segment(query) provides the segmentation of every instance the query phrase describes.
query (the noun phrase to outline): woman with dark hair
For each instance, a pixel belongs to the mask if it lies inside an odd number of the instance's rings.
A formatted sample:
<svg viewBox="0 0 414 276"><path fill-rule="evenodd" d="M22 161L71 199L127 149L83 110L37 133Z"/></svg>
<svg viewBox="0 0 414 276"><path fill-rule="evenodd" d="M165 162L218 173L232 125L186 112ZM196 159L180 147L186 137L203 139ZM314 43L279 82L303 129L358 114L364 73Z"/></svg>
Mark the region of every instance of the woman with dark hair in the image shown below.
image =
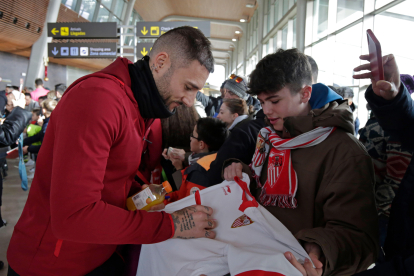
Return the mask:
<svg viewBox="0 0 414 276"><path fill-rule="evenodd" d="M253 105L248 107L245 100L241 99L224 99L217 118L224 122L227 126L228 130L230 131L239 126L243 123L251 120L253 118L250 115L254 113Z"/></svg>

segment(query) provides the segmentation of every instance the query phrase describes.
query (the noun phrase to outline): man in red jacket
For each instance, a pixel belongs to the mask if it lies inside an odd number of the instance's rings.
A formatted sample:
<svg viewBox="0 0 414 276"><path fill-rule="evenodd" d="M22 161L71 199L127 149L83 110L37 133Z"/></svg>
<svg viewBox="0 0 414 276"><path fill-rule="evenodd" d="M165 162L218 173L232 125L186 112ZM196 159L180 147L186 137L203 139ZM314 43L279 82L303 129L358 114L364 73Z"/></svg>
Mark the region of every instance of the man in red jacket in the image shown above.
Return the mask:
<svg viewBox="0 0 414 276"><path fill-rule="evenodd" d="M155 43L150 54L133 64L126 59L120 58L101 71L78 79L68 88L51 117L38 159L36 172L24 210L16 226L8 249L9 275L121 275L120 257L114 253L118 244L146 244L160 242L170 238L184 238L215 237L214 222L211 218L212 209L204 206L194 206L176 212L171 215L164 212L126 211L126 198L141 189L134 177L140 165L144 141L148 140L149 127L156 118L164 118L173 115L175 107L184 104L191 107L197 93L203 86L214 65L210 43L199 30L189 27L181 27L170 31L160 37Z"/></svg>

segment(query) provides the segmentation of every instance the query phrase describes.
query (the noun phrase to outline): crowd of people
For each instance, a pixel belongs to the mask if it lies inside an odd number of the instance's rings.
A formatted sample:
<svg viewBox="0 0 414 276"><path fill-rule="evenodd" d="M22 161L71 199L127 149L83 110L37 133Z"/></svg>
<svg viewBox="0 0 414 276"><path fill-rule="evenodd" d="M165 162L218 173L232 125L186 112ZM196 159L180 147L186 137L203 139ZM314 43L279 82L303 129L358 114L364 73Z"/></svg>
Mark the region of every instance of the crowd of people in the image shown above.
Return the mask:
<svg viewBox="0 0 414 276"><path fill-rule="evenodd" d="M243 178L243 172L250 177L250 195L291 232L310 257L302 263L290 251L284 252L284 258L303 275L414 275L414 181L411 160L414 117L413 104L410 94L414 89L414 79L409 75L400 75L395 58L391 55L383 57L385 80L373 81L365 93L371 112L371 117L366 126L360 129L352 88L318 84L318 62L295 49L280 50L263 58L248 77L232 74L221 84L219 97L204 94L202 88L208 76L214 69L210 43L199 30L189 27L180 27L163 34L155 43L149 55L133 64L120 57L105 69L77 80L68 88L59 83L52 92L45 89L40 79L36 80L36 91L26 87L24 110L31 112L31 124L27 124L23 153L30 154L36 168L28 200L11 239L8 251L9 275L136 275L141 244L151 244L173 239L216 238L215 210L208 206L194 205L169 214L161 210L167 205L223 182ZM174 190L162 204L152 207L153 212L126 210L126 199L151 183L160 183L167 180ZM13 114L22 93L9 86L0 98L5 102L5 124ZM372 79L370 63L355 67L355 79ZM369 56L360 56L366 62Z"/></svg>

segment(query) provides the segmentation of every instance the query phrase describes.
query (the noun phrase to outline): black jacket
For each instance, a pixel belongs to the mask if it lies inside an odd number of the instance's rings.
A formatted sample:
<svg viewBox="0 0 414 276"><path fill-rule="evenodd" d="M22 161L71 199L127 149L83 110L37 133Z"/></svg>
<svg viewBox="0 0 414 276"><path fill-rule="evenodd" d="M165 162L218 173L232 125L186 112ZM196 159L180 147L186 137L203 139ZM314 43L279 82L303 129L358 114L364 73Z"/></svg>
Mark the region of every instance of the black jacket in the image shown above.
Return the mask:
<svg viewBox="0 0 414 276"><path fill-rule="evenodd" d="M50 117L44 120L41 131L35 135L28 137L24 139L23 146L29 146L28 148L28 152L33 153L38 153L40 149L41 145L30 145L37 142L43 142L43 140L49 121Z"/></svg>
<svg viewBox="0 0 414 276"><path fill-rule="evenodd" d="M265 116L261 110L256 115L255 120L247 121L234 129L219 150L216 159L211 163L210 170L206 173L211 186L222 182L222 168L225 161L232 158L238 159L246 164L250 164L254 154L258 134L261 129L266 126L264 120Z"/></svg>
<svg viewBox="0 0 414 276"><path fill-rule="evenodd" d="M221 96L216 98L212 96L207 96L205 95L199 91L198 90L196 97L197 101L201 102L205 109L206 115L210 117L214 117L215 113L218 113L223 100Z"/></svg>
<svg viewBox="0 0 414 276"><path fill-rule="evenodd" d="M397 193L392 203L387 235L384 249L386 258L386 262L377 266L373 269L357 274L363 276L385 275L389 276L398 275L414 275L414 157L410 163L402 180ZM401 82L401 88L396 98L391 101L388 101L376 95L373 91L371 85L367 90L365 96L380 125L384 130L397 137L403 146L414 151L414 103L409 94L405 86Z"/></svg>
<svg viewBox="0 0 414 276"><path fill-rule="evenodd" d="M16 142L19 136L30 121L32 116L31 112L29 112L17 106L8 116L7 118L0 127L1 128L0 135L0 146L8 146Z"/></svg>

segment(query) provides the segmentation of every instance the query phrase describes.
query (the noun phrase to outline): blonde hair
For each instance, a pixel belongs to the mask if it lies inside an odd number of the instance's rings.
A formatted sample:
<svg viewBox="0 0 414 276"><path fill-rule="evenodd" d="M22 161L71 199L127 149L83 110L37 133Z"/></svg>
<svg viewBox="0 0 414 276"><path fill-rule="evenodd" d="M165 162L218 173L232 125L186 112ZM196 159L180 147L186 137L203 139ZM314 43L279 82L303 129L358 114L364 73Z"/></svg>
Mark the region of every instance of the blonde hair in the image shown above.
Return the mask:
<svg viewBox="0 0 414 276"><path fill-rule="evenodd" d="M56 108L57 104L57 101L56 101L52 99L48 99L44 100L41 104L41 107L46 110L46 112L52 113L51 112Z"/></svg>
<svg viewBox="0 0 414 276"><path fill-rule="evenodd" d="M54 90L50 90L47 95L47 99L55 100L56 98L56 91Z"/></svg>

